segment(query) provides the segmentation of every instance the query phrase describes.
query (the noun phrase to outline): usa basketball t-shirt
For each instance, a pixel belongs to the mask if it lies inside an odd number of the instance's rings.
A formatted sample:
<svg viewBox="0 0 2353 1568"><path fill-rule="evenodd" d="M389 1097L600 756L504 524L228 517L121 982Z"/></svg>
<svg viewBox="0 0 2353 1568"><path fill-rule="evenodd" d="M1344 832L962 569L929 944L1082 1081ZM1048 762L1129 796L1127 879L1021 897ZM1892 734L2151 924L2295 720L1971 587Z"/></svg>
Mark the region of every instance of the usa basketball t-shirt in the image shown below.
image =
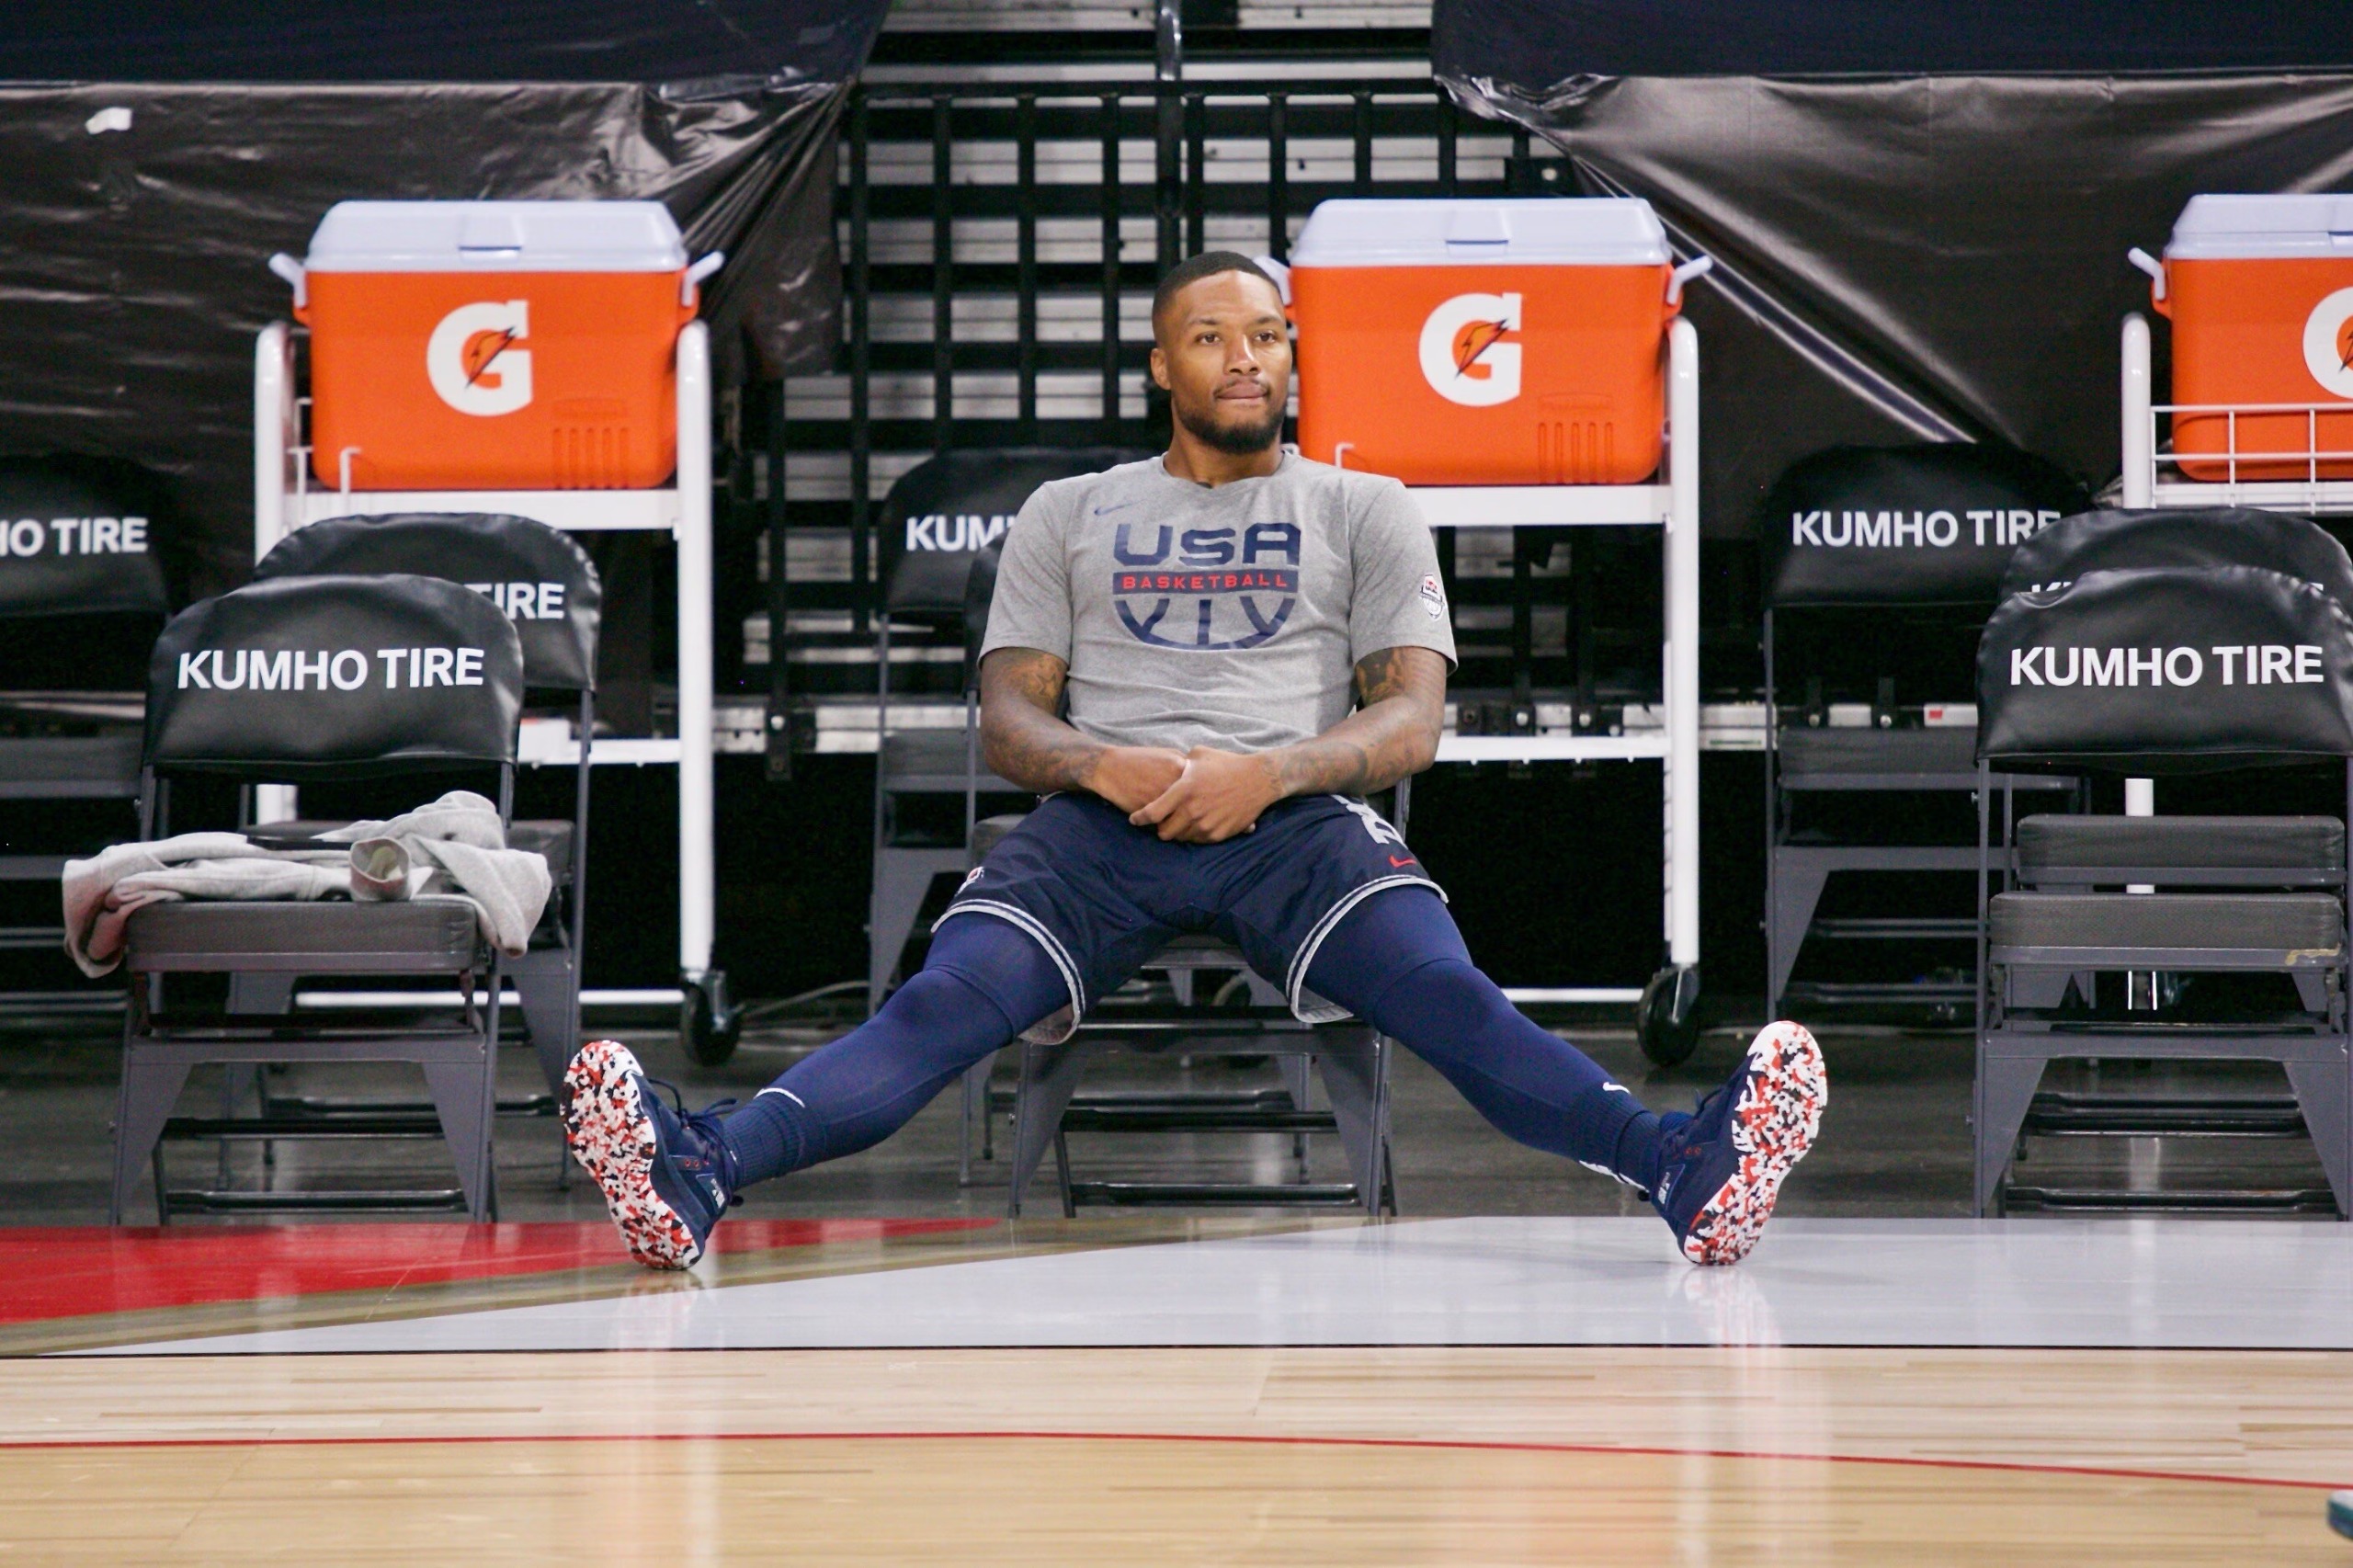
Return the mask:
<svg viewBox="0 0 2353 1568"><path fill-rule="evenodd" d="M983 653L1007 646L1041 650L1068 663L1068 720L1077 730L1106 744L1257 751L1295 744L1329 730L1352 710L1354 664L1388 647L1424 646L1453 662L1456 650L1430 533L1403 485L1393 479L1334 468L1286 451L1275 473L1208 487L1169 474L1160 457L1040 486L1006 533Z"/></svg>

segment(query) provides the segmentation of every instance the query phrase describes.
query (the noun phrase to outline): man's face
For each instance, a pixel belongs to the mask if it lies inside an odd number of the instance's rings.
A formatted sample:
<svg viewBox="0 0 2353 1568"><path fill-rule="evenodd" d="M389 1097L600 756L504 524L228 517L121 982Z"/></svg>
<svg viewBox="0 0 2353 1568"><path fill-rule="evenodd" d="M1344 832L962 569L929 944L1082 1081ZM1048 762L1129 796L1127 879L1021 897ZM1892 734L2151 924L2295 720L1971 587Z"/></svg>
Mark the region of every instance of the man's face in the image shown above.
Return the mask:
<svg viewBox="0 0 2353 1568"><path fill-rule="evenodd" d="M1288 398L1293 352L1279 297L1267 280L1246 273L1229 272L1199 278L1178 292L1154 323L1155 342L1151 363L1154 381L1170 394L1173 416L1188 433L1218 450L1240 455L1263 451L1279 442Z"/></svg>

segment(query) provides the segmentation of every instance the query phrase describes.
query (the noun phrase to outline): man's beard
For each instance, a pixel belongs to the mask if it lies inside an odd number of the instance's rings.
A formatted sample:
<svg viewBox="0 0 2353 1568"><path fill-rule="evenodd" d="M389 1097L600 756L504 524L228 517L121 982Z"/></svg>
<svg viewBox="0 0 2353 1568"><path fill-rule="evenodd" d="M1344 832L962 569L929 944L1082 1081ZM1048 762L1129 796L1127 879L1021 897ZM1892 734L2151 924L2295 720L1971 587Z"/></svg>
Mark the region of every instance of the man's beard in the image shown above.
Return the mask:
<svg viewBox="0 0 2353 1568"><path fill-rule="evenodd" d="M1283 406L1270 398L1268 414L1263 420L1249 424L1220 425L1207 414L1172 406L1178 421L1193 436L1213 449L1226 454L1241 456L1262 452L1279 443L1285 413Z"/></svg>

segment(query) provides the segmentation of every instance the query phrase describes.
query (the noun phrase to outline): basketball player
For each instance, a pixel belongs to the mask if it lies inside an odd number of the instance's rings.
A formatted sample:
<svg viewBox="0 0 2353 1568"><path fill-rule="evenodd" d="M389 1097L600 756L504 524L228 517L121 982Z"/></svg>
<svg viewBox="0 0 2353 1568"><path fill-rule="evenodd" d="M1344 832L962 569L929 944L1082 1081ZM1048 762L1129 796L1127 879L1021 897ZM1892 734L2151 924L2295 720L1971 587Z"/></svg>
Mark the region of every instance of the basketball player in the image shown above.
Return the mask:
<svg viewBox="0 0 2353 1568"><path fill-rule="evenodd" d="M684 1114L655 1096L633 1054L611 1040L585 1045L566 1074L566 1134L638 1261L661 1269L691 1266L737 1191L881 1141L973 1064L1020 1037L1058 1040L1176 935L1208 930L1231 939L1309 1022L1355 1014L1425 1058L1504 1133L1642 1189L1692 1262L1729 1265L1755 1245L1786 1176L1816 1137L1828 1092L1821 1054L1804 1028L1772 1024L1692 1115L1651 1113L1583 1053L1519 1014L1470 959L1439 891L1396 831L1363 801L1433 762L1454 645L1431 537L1398 482L1313 462L1279 446L1293 354L1277 286L1244 256L1212 251L1173 268L1154 297L1151 374L1170 397L1175 434L1165 456L1041 486L1007 533L981 665L983 744L993 772L1045 798L969 877L937 926L927 962L868 1023L797 1063L746 1105Z"/></svg>

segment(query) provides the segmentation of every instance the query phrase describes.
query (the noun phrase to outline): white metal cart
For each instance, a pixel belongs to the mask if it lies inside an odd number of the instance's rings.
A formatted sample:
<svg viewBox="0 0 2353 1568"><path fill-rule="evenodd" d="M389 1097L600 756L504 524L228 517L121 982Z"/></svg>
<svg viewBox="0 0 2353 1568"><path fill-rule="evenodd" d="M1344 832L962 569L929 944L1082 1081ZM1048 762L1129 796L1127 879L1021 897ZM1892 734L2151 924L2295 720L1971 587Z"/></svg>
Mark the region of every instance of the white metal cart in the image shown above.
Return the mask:
<svg viewBox="0 0 2353 1568"><path fill-rule="evenodd" d="M696 321L680 328L676 349L677 467L667 487L642 490L355 491L345 485L329 491L311 488L305 398L296 386L292 326L279 322L263 328L256 342L255 390L255 541L256 560L290 531L329 517L403 512L495 512L527 517L566 531L654 530L669 534L677 545L678 733L675 739L576 739L559 750L537 753L530 760L570 765L587 744L592 764L675 764L679 771L679 957L682 1035L689 1053L701 1062L723 1060L733 1048L740 1014L729 996L724 974L710 964L715 925L712 709L710 384L707 327ZM292 816L292 801L284 797L262 806L262 821Z"/></svg>
<svg viewBox="0 0 2353 1568"><path fill-rule="evenodd" d="M1445 735L1437 755L1438 762L1659 761L1664 768L1664 929L1668 961L1643 988L1564 987L1511 993L1518 1001L1635 1004L1643 1048L1653 1060L1668 1064L1688 1056L1696 1040L1699 951L1699 346L1693 325L1678 317L1668 329L1667 448L1661 472L1653 483L1629 485L1416 486L1411 492L1433 528L1660 527L1664 534L1665 600L1662 706L1652 713L1655 727L1628 726L1626 734Z"/></svg>
<svg viewBox="0 0 2353 1568"><path fill-rule="evenodd" d="M2321 464L2353 462L2353 450L2324 449L2319 442L2319 417L2353 411L2347 401L2235 404L2157 403L2153 401L2150 324L2135 312L2125 316L2121 338L2121 471L2118 499L2127 508L2237 506L2313 516L2353 516L2353 480L2320 477ZM2182 475L2179 460L2159 439L2159 422L2177 415L2219 416L2224 420L2227 445L2222 453L2197 453L2188 460L2224 467L2224 479L2195 480ZM2276 429L2280 415L2302 417L2306 439L2285 449L2242 449L2239 418L2257 415L2268 416L2266 425ZM2305 478L2241 479L2237 472L2243 464L2268 472L2290 465L2304 465Z"/></svg>

